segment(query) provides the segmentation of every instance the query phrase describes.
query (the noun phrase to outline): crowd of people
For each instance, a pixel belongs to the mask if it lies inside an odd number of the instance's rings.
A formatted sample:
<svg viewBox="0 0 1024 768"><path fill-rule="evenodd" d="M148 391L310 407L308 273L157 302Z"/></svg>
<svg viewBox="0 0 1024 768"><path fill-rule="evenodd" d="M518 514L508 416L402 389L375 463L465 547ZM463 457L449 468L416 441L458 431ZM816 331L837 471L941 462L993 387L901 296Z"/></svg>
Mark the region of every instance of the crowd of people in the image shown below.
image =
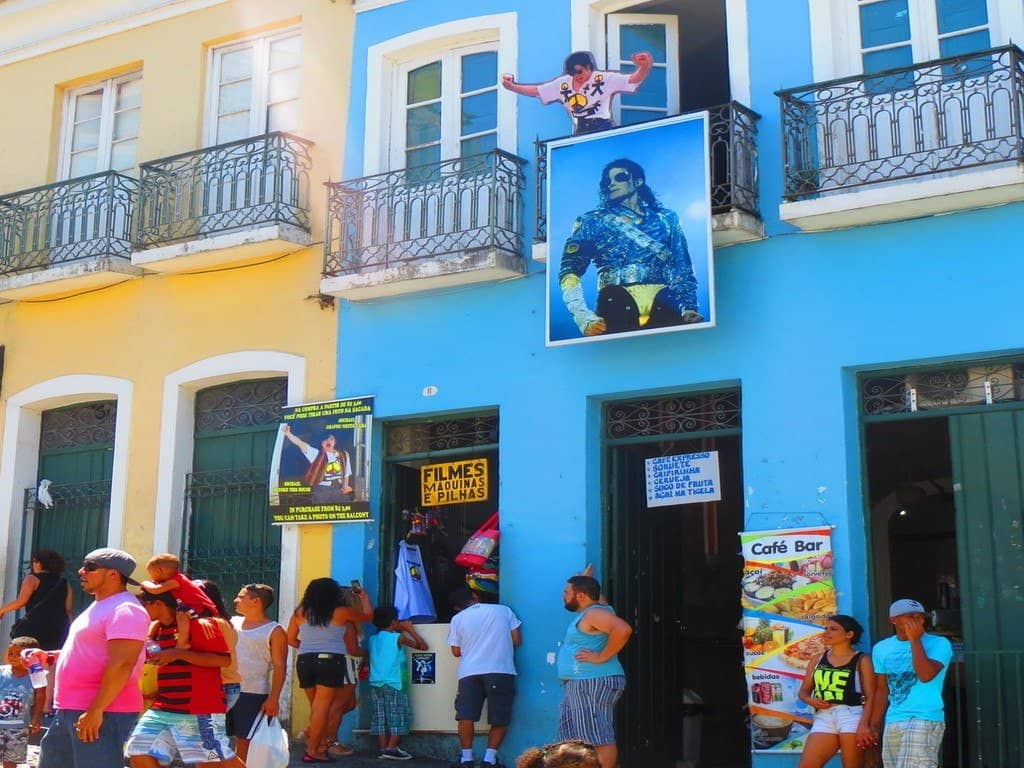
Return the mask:
<svg viewBox="0 0 1024 768"><path fill-rule="evenodd" d="M399 745L412 726L405 648L427 651L427 641L390 606L376 607L357 582L345 589L329 577L311 581L285 628L266 615L275 598L272 586L246 583L233 599L233 616L215 583L186 577L174 555L158 555L147 562L148 581L135 582L136 559L124 551L103 547L87 554L78 572L82 589L93 601L72 621L69 589L58 553L39 551L17 599L0 610L29 609L16 626L0 674L0 763L6 768L23 764L30 735L41 730L43 709L54 712L40 745L40 768L121 768L153 768L177 760L187 765L243 767L254 731L279 714L289 645L297 650L296 677L310 703L310 721L305 733L304 763L330 763L353 751L336 740L343 716L356 707L356 683L368 681L372 735L377 737L381 760L407 760L413 756ZM870 655L854 649L863 628L850 616L832 615L822 632L826 650L809 668L798 695L816 712L799 768L820 768L838 752L845 768L860 768L866 750L881 743L885 768L936 767L943 733L942 682L953 653L949 641L925 631L925 608L916 601L901 598L889 608L895 635L877 643ZM517 760L517 768L614 768L618 763L613 712L627 682L618 657L634 630L602 600L600 584L587 572L568 578L562 599L571 616L556 665L563 690L555 743L528 750ZM522 622L508 606L483 602L466 587L449 596L456 611L446 641L458 662L458 689L453 705L460 746L459 767L475 767L474 732L486 702L489 728L480 768L498 768L498 753L511 724L516 692L514 650L522 641ZM43 606L52 626L40 621L41 636L20 634L39 620L32 606ZM363 629L372 623L376 631L366 638Z"/></svg>

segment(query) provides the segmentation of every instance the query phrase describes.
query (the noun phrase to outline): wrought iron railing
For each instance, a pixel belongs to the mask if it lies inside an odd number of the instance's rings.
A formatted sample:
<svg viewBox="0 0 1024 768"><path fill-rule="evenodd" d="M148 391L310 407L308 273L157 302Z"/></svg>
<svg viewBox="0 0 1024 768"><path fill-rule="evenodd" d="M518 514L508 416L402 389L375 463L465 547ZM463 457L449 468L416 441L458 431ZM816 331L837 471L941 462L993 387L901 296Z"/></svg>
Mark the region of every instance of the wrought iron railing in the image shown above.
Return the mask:
<svg viewBox="0 0 1024 768"><path fill-rule="evenodd" d="M472 251L493 250L515 257L522 257L521 219L525 161L500 149L491 152L329 184L324 276L333 276L373 271L424 260L441 259Z"/></svg>
<svg viewBox="0 0 1024 768"><path fill-rule="evenodd" d="M139 250L197 237L213 235L240 228L266 224L287 224L309 231L308 202L312 142L287 133L276 132L180 154L141 164L138 222L133 245Z"/></svg>
<svg viewBox="0 0 1024 768"><path fill-rule="evenodd" d="M941 764L949 768L1019 768L1024 762L1024 651L1001 650L997 651L969 651L953 661L946 682L946 726Z"/></svg>
<svg viewBox="0 0 1024 768"><path fill-rule="evenodd" d="M131 257L130 238L134 198L139 183L134 179L116 172L105 172L35 188L0 197L0 274L7 275L42 269L69 262L104 256Z"/></svg>
<svg viewBox="0 0 1024 768"><path fill-rule="evenodd" d="M269 470L264 466L194 472L186 476L183 542L184 564L190 576L216 581L228 599L244 584L249 582L266 583L275 586L278 582L281 563L280 528L271 526L268 505Z"/></svg>
<svg viewBox="0 0 1024 768"><path fill-rule="evenodd" d="M808 198L821 193L999 163L1024 160L1024 52L1012 45L980 52L779 91L783 129L784 195L789 200Z"/></svg>
<svg viewBox="0 0 1024 768"><path fill-rule="evenodd" d="M709 150L711 170L711 205L713 214L725 213L731 210L742 210L759 217L757 125L760 115L736 101L708 108L709 118ZM547 140L536 143L536 225L534 242L545 242L547 238Z"/></svg>
<svg viewBox="0 0 1024 768"><path fill-rule="evenodd" d="M861 401L863 414L869 417L995 404L1024 400L1024 363L1011 361L984 361L974 365L875 375L861 378Z"/></svg>

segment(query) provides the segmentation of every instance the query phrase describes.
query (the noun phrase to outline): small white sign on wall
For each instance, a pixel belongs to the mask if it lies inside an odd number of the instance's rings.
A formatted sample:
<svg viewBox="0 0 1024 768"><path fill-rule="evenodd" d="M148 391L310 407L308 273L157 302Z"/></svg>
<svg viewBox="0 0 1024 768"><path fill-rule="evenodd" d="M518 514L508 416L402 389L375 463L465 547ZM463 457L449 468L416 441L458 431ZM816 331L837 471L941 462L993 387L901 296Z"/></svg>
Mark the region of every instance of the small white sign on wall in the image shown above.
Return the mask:
<svg viewBox="0 0 1024 768"><path fill-rule="evenodd" d="M655 507L714 501L721 500L721 493L718 451L711 451L645 459L645 468L647 507Z"/></svg>

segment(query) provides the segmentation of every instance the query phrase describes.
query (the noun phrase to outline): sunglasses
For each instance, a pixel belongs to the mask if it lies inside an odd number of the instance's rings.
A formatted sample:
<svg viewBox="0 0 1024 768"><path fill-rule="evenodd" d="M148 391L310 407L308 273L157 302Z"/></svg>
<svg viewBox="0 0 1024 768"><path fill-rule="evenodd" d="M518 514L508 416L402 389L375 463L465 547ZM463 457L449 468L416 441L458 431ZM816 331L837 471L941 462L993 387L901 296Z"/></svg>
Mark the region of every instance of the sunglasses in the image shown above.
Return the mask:
<svg viewBox="0 0 1024 768"><path fill-rule="evenodd" d="M617 183L626 183L630 181L632 177L629 172L621 171L616 173L611 176L611 181Z"/></svg>
<svg viewBox="0 0 1024 768"><path fill-rule="evenodd" d="M88 572L93 572L102 568L102 566L94 562L84 562L82 566L81 565L81 570Z"/></svg>

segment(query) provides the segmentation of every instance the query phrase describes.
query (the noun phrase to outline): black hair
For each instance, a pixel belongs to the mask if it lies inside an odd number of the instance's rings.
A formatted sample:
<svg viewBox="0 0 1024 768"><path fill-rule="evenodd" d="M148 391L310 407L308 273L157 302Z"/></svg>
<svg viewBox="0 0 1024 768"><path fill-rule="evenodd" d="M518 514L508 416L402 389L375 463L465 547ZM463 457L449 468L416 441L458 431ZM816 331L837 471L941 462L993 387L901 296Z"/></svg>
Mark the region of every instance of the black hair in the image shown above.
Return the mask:
<svg viewBox="0 0 1024 768"><path fill-rule="evenodd" d="M453 607L461 610L471 605L478 600L475 594L468 586L463 585L456 588L449 593L449 600Z"/></svg>
<svg viewBox="0 0 1024 768"><path fill-rule="evenodd" d="M398 620L398 614L396 609L391 606L382 606L374 609L373 618L373 624L380 630L385 630L394 622Z"/></svg>
<svg viewBox="0 0 1024 768"><path fill-rule="evenodd" d="M602 170L600 182L600 197L602 205L606 206L610 203L609 196L610 181L609 173L612 168L621 168L627 171L634 181L641 182L636 189L636 193L642 204L658 211L661 207L654 194L646 183L646 176L643 168L637 162L624 158L620 158L607 163Z"/></svg>
<svg viewBox="0 0 1024 768"><path fill-rule="evenodd" d="M193 582L198 585L213 603L220 618L230 621L231 615L227 609L220 589L216 582L205 579L197 579Z"/></svg>
<svg viewBox="0 0 1024 768"><path fill-rule="evenodd" d="M597 70L597 65L594 57L592 53L588 51L575 51L565 58L563 70L566 75L573 75L575 66L583 66L593 71Z"/></svg>
<svg viewBox="0 0 1024 768"><path fill-rule="evenodd" d="M342 605L343 599L340 585L334 579L327 577L321 577L313 580L308 584L300 602L298 608L308 623L314 626L327 626L331 621L335 609Z"/></svg>
<svg viewBox="0 0 1024 768"><path fill-rule="evenodd" d="M169 592L157 593L151 593L141 590L137 596L140 602L144 604L149 603L155 603L159 602L164 604L172 610L176 611L177 607L177 602Z"/></svg>
<svg viewBox="0 0 1024 768"><path fill-rule="evenodd" d="M840 625L845 632L852 632L851 644L857 644L860 640L863 634L863 627L856 619L851 616L842 614L836 614L828 617L828 621L832 621Z"/></svg>
<svg viewBox="0 0 1024 768"><path fill-rule="evenodd" d="M41 565L44 572L58 574L65 570L66 564L65 560L57 551L50 549L41 549L32 554L31 559Z"/></svg>
<svg viewBox="0 0 1024 768"><path fill-rule="evenodd" d="M566 580L575 592L584 594L591 599L596 601L600 599L601 593L600 583L593 577L582 575L575 575Z"/></svg>

